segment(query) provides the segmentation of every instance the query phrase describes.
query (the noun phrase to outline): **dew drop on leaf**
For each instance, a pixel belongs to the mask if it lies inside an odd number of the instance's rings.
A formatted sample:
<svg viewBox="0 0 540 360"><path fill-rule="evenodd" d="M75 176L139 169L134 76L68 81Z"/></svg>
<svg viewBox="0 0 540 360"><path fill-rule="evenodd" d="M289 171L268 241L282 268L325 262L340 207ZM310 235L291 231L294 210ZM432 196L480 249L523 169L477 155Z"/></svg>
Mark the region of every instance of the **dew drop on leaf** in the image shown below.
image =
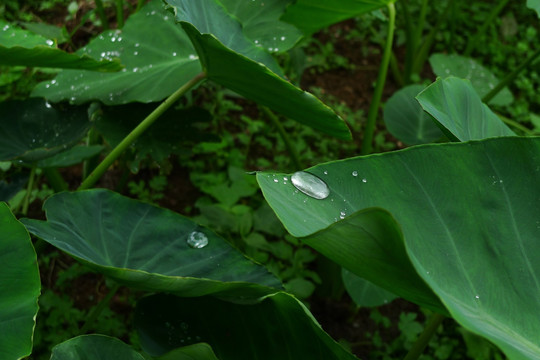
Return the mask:
<svg viewBox="0 0 540 360"><path fill-rule="evenodd" d="M358 176L358 172L357 171L353 171L352 174L352 176L357 177Z"/></svg>
<svg viewBox="0 0 540 360"><path fill-rule="evenodd" d="M306 172L300 171L295 173L291 176L291 180L294 186L303 193L313 198L318 199L323 199L327 198L330 192L328 187L326 183L322 180L316 176Z"/></svg>
<svg viewBox="0 0 540 360"><path fill-rule="evenodd" d="M203 248L208 245L209 242L207 237L204 233L195 231L193 232L192 232L188 235L187 242L190 247L198 249Z"/></svg>

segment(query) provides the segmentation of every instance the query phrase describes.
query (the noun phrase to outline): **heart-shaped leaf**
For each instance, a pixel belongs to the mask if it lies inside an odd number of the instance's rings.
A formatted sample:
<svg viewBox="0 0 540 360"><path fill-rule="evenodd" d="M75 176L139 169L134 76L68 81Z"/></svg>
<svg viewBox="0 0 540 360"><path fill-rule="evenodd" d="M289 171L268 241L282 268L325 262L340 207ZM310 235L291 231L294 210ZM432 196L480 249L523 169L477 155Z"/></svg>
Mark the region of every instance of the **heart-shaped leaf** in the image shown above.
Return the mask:
<svg viewBox="0 0 540 360"><path fill-rule="evenodd" d="M540 0L527 0L527 4L526 2L527 7L535 11L538 15L540 18Z"/></svg>
<svg viewBox="0 0 540 360"><path fill-rule="evenodd" d="M35 325L35 318L38 311L38 299L40 291L40 281L36 255L28 234L23 225L17 221L5 203L0 202L0 228L2 232L0 240L0 262L4 265L0 275L0 346L3 359L20 359L30 354L32 349L33 332Z"/></svg>
<svg viewBox="0 0 540 360"><path fill-rule="evenodd" d="M75 146L70 149L57 154L51 157L38 161L37 166L40 168L49 168L67 167L75 165L80 163L84 160L88 159L99 154L105 147L101 145L96 145L84 146Z"/></svg>
<svg viewBox="0 0 540 360"><path fill-rule="evenodd" d="M540 352L538 337L540 326L536 316L540 311L540 244L538 240L540 188L540 138L509 137L457 143L426 145L395 152L356 158L311 167L308 171L324 180L329 194L325 199L318 200L295 190L293 184L273 181L272 175L260 173L256 176L266 199L289 231L296 236L308 236L322 229L330 234L335 226L331 226L343 212L346 222L352 221L346 216L361 209L377 206L389 210L400 225L410 259L418 274L434 291L451 314L461 325L489 339L498 346L512 359L535 359ZM358 236L358 232L350 232L349 238Z"/></svg>
<svg viewBox="0 0 540 360"><path fill-rule="evenodd" d="M310 34L327 27L333 24L383 7L395 0L297 0L287 8L285 13L281 19L294 25L305 33Z"/></svg>
<svg viewBox="0 0 540 360"><path fill-rule="evenodd" d="M191 345L185 346L174 350L164 355L155 358L153 359L160 360L219 360L215 355L212 349L208 344L202 343L199 343Z"/></svg>
<svg viewBox="0 0 540 360"><path fill-rule="evenodd" d="M423 90L425 86L419 85L410 85L395 92L386 103L384 107L384 121L389 132L398 139L409 145L414 145L428 143L432 142L445 136L437 126L432 116L425 112L414 97Z"/></svg>
<svg viewBox="0 0 540 360"><path fill-rule="evenodd" d="M208 34L202 34L189 23L183 22L182 26L193 42L208 78L235 91L239 94L277 111L294 120L341 139L351 139L351 134L345 122L332 110L311 94L301 90L277 75L263 65L245 57L227 48L213 36Z"/></svg>
<svg viewBox="0 0 540 360"><path fill-rule="evenodd" d="M33 162L50 157L72 146L86 134L91 124L88 119L87 111L85 107L53 106L42 99L29 99L21 101L12 101L0 103L0 160L18 160L26 162Z"/></svg>
<svg viewBox="0 0 540 360"><path fill-rule="evenodd" d="M93 334L94 335L84 335L73 338L55 346L52 351L50 360L85 360L89 359L96 360L107 360L111 359L120 360L144 360L145 358L135 350L118 339L109 336Z"/></svg>
<svg viewBox="0 0 540 360"><path fill-rule="evenodd" d="M349 360L357 359L327 335L302 303L291 295L280 292L262 298L255 304L243 305L220 300L212 297L190 298L181 298L163 294L146 297L138 301L135 313L135 323L143 349L152 356L160 355L175 348L203 341L211 345L218 358L222 360L244 360L257 359L262 360L293 359L331 360L336 359Z"/></svg>
<svg viewBox="0 0 540 360"><path fill-rule="evenodd" d="M299 40L302 36L302 32L292 25L279 20L286 8L289 4L291 0L275 0L270 2L263 0L253 0L248 2L236 0L220 0L227 10L241 22L243 31L246 36L257 45L270 52L284 52L292 48Z"/></svg>
<svg viewBox="0 0 540 360"><path fill-rule="evenodd" d="M213 35L218 41L229 49L250 59L258 63L262 63L278 75L283 76L281 69L269 52L258 46L251 40L246 37L243 31L243 25L238 21L236 16L227 12L223 5L216 0L200 0L196 1L182 0L165 0L173 11L178 21L190 23L194 27L201 33ZM191 39L193 43L193 37L190 35ZM204 61L201 61L204 68ZM196 48L198 44L194 44Z"/></svg>
<svg viewBox="0 0 540 360"><path fill-rule="evenodd" d="M214 293L227 294L239 294L243 296L259 296L276 290L270 287L280 287L279 281L264 268L246 258L223 239L211 231L176 213L128 198L103 188L72 193L59 193L47 199L44 205L48 221L22 219L29 231L81 261L90 267L124 284L152 291L163 291L185 296L197 296Z"/></svg>
<svg viewBox="0 0 540 360"><path fill-rule="evenodd" d="M453 77L449 77L445 79L439 79L419 94L417 98L423 108L438 121L448 138L457 141L480 140L490 137L507 136L513 136L517 135L513 132L483 103L471 84L470 81Z"/></svg>
<svg viewBox="0 0 540 360"><path fill-rule="evenodd" d="M88 56L83 55L81 56L65 52L55 47L55 41L51 40L29 31L21 29L14 25L0 19L0 64L37 67L44 67L82 69L97 71L118 71L122 69L120 62L116 60L112 61L108 59L104 59L96 60Z"/></svg>
<svg viewBox="0 0 540 360"><path fill-rule="evenodd" d="M454 54L445 54L439 53L430 56L429 61L433 71L438 77L444 77L453 76L470 80L477 93L482 97L491 91L499 82L497 78L493 73L473 59ZM488 104L503 106L511 104L513 101L512 93L506 88L505 88L495 96Z"/></svg>
<svg viewBox="0 0 540 360"><path fill-rule="evenodd" d="M201 71L199 62L190 41L180 27L176 24L172 15L164 9L161 0L153 0L127 20L123 29L106 31L77 52L77 54L86 54L96 59L119 58L126 67L120 72L107 74L84 71L64 70L54 79L40 84L34 89L33 96L42 96L54 102L65 100L78 104L97 99L106 104L122 104L135 101L144 102L160 101L171 94Z"/></svg>
<svg viewBox="0 0 540 360"><path fill-rule="evenodd" d="M343 268L342 271L342 277L345 288L355 304L361 307L374 307L387 304L394 300L397 296L374 284L366 280Z"/></svg>

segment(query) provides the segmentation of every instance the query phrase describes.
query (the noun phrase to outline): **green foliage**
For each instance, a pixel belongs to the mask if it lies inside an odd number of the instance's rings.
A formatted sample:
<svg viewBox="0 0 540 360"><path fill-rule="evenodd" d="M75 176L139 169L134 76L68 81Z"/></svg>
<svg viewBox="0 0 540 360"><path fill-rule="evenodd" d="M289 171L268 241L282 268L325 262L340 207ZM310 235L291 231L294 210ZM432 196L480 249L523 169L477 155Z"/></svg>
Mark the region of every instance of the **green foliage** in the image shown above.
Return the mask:
<svg viewBox="0 0 540 360"><path fill-rule="evenodd" d="M332 303L353 318L355 310L368 315L369 328L361 328L370 358L385 359L537 359L538 259L538 138L518 136L539 134L538 1L513 2L401 0L374 0L304 1L177 0L76 2L67 0L29 1L6 0L0 6L0 195L0 211L2 259L8 268L0 278L0 342L10 360L27 356L37 359L235 359L268 358L352 359L359 344L350 340L350 324L330 324L323 304ZM422 307L414 312L400 300L373 310L358 310L358 306L376 306L390 302L398 295ZM336 343L317 322L310 308L333 336L345 338ZM382 103L387 130L379 120ZM44 290L39 296L38 264ZM26 230L35 236L32 249ZM355 303L341 295L345 288ZM329 94L350 94L346 100ZM394 81L386 81L388 66ZM395 152L406 144L417 146ZM454 143L428 144L449 139ZM305 84L323 84L307 90Z"/></svg>

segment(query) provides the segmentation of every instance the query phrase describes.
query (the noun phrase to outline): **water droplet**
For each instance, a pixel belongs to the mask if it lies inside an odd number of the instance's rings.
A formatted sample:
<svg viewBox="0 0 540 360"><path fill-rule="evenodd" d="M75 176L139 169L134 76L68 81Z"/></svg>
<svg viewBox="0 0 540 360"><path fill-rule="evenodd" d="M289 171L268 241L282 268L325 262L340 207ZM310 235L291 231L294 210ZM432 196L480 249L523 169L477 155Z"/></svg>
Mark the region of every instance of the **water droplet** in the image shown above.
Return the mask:
<svg viewBox="0 0 540 360"><path fill-rule="evenodd" d="M275 184L276 183L280 181L278 179L274 179Z"/></svg>
<svg viewBox="0 0 540 360"><path fill-rule="evenodd" d="M50 103L47 101L46 100L45 105L47 108L51 108L52 107Z"/></svg>
<svg viewBox="0 0 540 360"><path fill-rule="evenodd" d="M189 57L190 60L194 60L198 59L198 56L194 55L195 54L190 54Z"/></svg>
<svg viewBox="0 0 540 360"><path fill-rule="evenodd" d="M280 40L283 41L287 38L285 36L281 36Z"/></svg>
<svg viewBox="0 0 540 360"><path fill-rule="evenodd" d="M476 294L475 299L479 299L479 295L477 295Z"/></svg>
<svg viewBox="0 0 540 360"><path fill-rule="evenodd" d="M367 183L367 179L365 178L363 178L362 181L363 183Z"/></svg>
<svg viewBox="0 0 540 360"><path fill-rule="evenodd" d="M173 51L172 56L177 56L177 54L178 53L174 52Z"/></svg>
<svg viewBox="0 0 540 360"><path fill-rule="evenodd" d="M190 233L188 237L187 242L190 247L198 249L203 248L208 245L208 239L204 233L195 231L191 233Z"/></svg>
<svg viewBox="0 0 540 360"><path fill-rule="evenodd" d="M46 42L47 45L52 46L54 43L54 41L49 39L47 39Z"/></svg>
<svg viewBox="0 0 540 360"><path fill-rule="evenodd" d="M357 171L353 171L352 174L352 176L357 177L358 176L358 172Z"/></svg>
<svg viewBox="0 0 540 360"><path fill-rule="evenodd" d="M326 171L322 172L326 175L328 174L328 171Z"/></svg>
<svg viewBox="0 0 540 360"><path fill-rule="evenodd" d="M328 187L326 183L322 180L316 176L306 172L300 171L295 173L291 176L291 180L294 186L299 190L305 194L313 198L318 199L323 199L327 198L330 192Z"/></svg>
<svg viewBox="0 0 540 360"><path fill-rule="evenodd" d="M340 219L344 219L346 215L347 214L343 211L341 211L340 214Z"/></svg>

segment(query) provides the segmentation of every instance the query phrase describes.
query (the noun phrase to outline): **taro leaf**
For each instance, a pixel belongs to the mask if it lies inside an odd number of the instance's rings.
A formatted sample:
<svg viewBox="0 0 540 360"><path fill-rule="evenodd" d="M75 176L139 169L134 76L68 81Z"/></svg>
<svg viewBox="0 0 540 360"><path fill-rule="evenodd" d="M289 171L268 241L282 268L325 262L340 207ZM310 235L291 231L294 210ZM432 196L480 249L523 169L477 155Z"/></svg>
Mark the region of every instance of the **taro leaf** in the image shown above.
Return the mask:
<svg viewBox="0 0 540 360"><path fill-rule="evenodd" d="M80 163L85 160L97 155L102 151L104 147L100 145L93 145L89 146L77 146L48 158L38 161L37 166L40 168L47 168L51 167L55 168L60 167L67 167L75 165Z"/></svg>
<svg viewBox="0 0 540 360"><path fill-rule="evenodd" d="M275 0L269 2L265 0L252 0L248 2L236 0L219 0L230 13L237 17L242 24L242 28L245 35L257 45L270 52L284 52L292 48L299 40L303 35L297 28L292 25L279 20L291 0Z"/></svg>
<svg viewBox="0 0 540 360"><path fill-rule="evenodd" d="M24 185L27 183L29 176L26 174L20 174L20 173L13 176L10 180L10 183L4 180L0 180L0 201L4 201L7 202L13 198L19 191L23 189Z"/></svg>
<svg viewBox="0 0 540 360"><path fill-rule="evenodd" d="M229 49L219 42L214 36L207 34L202 34L189 23L183 22L182 25L194 44L204 69L210 79L246 97L270 108L292 119L340 139L351 139L351 134L345 122L332 110L311 94L301 90L278 76L263 65L247 58Z"/></svg>
<svg viewBox="0 0 540 360"><path fill-rule="evenodd" d="M443 77L454 76L470 80L474 88L480 97L484 96L496 86L499 82L495 75L488 70L473 59L453 54L439 54L430 55L429 61L433 71L438 77ZM513 95L506 87L496 95L488 104L503 106L508 105L513 102Z"/></svg>
<svg viewBox="0 0 540 360"><path fill-rule="evenodd" d="M418 95L417 98L423 108L436 119L449 139L456 141L481 140L489 137L508 136L513 136L517 135L513 132L483 103L471 84L470 81L453 77L449 77L445 79L439 79Z"/></svg>
<svg viewBox="0 0 540 360"><path fill-rule="evenodd" d="M29 231L62 250L99 272L114 279L123 284L151 291L165 291L184 296L198 296L213 293L238 293L244 296L255 296L275 291L269 286L280 287L279 283L264 267L257 265L238 252L222 238L209 230L174 212L137 201L102 188L74 193L59 193L46 200L43 207L47 214L48 221L23 219ZM198 248L188 246L189 241L206 240L208 245Z"/></svg>
<svg viewBox="0 0 540 360"><path fill-rule="evenodd" d="M93 335L84 335L73 338L57 345L53 348L50 360L107 360L111 359L120 360L144 360L145 358L131 347L116 338L103 335L91 334Z"/></svg>
<svg viewBox="0 0 540 360"><path fill-rule="evenodd" d="M370 282L362 278L343 268L342 271L342 277L345 288L352 299L359 307L373 307L387 304L394 300L397 296Z"/></svg>
<svg viewBox="0 0 540 360"><path fill-rule="evenodd" d="M327 27L335 23L351 18L355 16L375 10L385 6L396 0L297 0L294 4L290 5L281 19L294 25L305 33L310 34Z"/></svg>
<svg viewBox="0 0 540 360"><path fill-rule="evenodd" d="M54 106L42 99L28 99L21 101L12 101L0 103L0 160L18 160L26 162L33 162L50 157L73 145L85 135L91 124L88 119L86 107Z"/></svg>
<svg viewBox="0 0 540 360"><path fill-rule="evenodd" d="M283 76L282 71L273 57L266 51L247 38L243 32L243 25L231 14L227 13L226 9L215 0L200 0L196 1L184 0L165 0L173 11L178 21L190 23L201 33L206 34L210 34L224 46L238 54L240 54L254 61L265 65L278 75ZM267 32L274 30L266 28ZM190 37L193 43L193 36ZM194 43L196 49L198 45ZM243 2L242 6L246 6Z"/></svg>
<svg viewBox="0 0 540 360"><path fill-rule="evenodd" d="M143 298L138 301L135 313L135 322L142 348L151 355L159 355L178 347L200 342L207 342L220 360L241 360L256 359L260 360L291 359L329 360L336 359L357 359L327 335L302 303L288 293L279 292L262 298L255 304L244 305L232 303L211 297L204 297L193 299L160 294Z"/></svg>
<svg viewBox="0 0 540 360"><path fill-rule="evenodd" d="M42 96L54 102L66 100L79 104L93 100L99 100L106 104L122 104L135 101L144 102L160 101L170 95L181 86L200 72L200 65L190 41L180 27L176 25L173 16L163 9L162 0L153 0L127 20L123 29L106 31L77 52L100 59L118 57L126 67L121 72L108 74L83 71L63 70L55 79L39 84L33 92L33 96Z"/></svg>
<svg viewBox="0 0 540 360"><path fill-rule="evenodd" d="M65 27L61 28L50 24L44 23L21 22L20 24L26 28L27 30L31 31L36 34L40 35L49 39L54 39L59 44L67 42L69 39L69 35Z"/></svg>
<svg viewBox="0 0 540 360"><path fill-rule="evenodd" d="M434 121L433 117L425 112L414 97L423 90L425 86L419 85L410 85L395 92L387 102L384 107L384 121L389 132L398 139L409 145L414 145L428 143L432 142L444 136Z"/></svg>
<svg viewBox="0 0 540 360"><path fill-rule="evenodd" d="M527 4L526 2L527 7L535 11L540 18L540 0L527 0Z"/></svg>
<svg viewBox="0 0 540 360"><path fill-rule="evenodd" d="M36 255L28 234L23 225L17 221L5 203L0 202L0 228L2 232L0 239L0 261L3 266L0 276L0 347L3 359L19 359L31 354L33 332L35 325L35 318L38 311L38 299L40 291L40 281Z"/></svg>
<svg viewBox="0 0 540 360"><path fill-rule="evenodd" d="M103 72L118 71L122 69L122 65L116 60L102 59L97 60L85 55L77 55L65 52L57 48L54 41L29 31L21 29L0 19L0 65L13 65L39 67L43 67L84 69Z"/></svg>
<svg viewBox="0 0 540 360"><path fill-rule="evenodd" d="M210 122L212 118L210 113L200 108L190 108L182 110L169 109L134 143L137 153L134 167L138 167L138 163L147 156L151 156L156 162L161 162L171 154L180 154L187 144L193 144L198 141L216 141L218 137L196 128L202 124ZM149 114L156 108L156 104L131 104L126 105L103 108L101 116L96 120L96 126L111 146L115 146L119 143Z"/></svg>
<svg viewBox="0 0 540 360"><path fill-rule="evenodd" d="M160 360L219 360L215 355L212 349L208 344L202 343L199 343L191 345L182 347L174 350L162 356L153 359Z"/></svg>
<svg viewBox="0 0 540 360"><path fill-rule="evenodd" d="M316 166L308 170L323 179L329 187L330 194L325 200L316 200L302 193L295 194L292 184L275 183L271 175L259 173L257 178L266 198L288 230L295 236L308 236L321 229L331 234L333 220L343 212L349 214L358 210L375 206L387 209L401 226L408 254L418 273L440 298L452 316L464 327L487 338L501 348L510 359L534 359L540 352L540 324L537 320L540 312L540 243L538 239L540 219L540 138L506 137L458 143L424 145L400 151L350 159ZM350 237L356 237L359 233L351 232Z"/></svg>

